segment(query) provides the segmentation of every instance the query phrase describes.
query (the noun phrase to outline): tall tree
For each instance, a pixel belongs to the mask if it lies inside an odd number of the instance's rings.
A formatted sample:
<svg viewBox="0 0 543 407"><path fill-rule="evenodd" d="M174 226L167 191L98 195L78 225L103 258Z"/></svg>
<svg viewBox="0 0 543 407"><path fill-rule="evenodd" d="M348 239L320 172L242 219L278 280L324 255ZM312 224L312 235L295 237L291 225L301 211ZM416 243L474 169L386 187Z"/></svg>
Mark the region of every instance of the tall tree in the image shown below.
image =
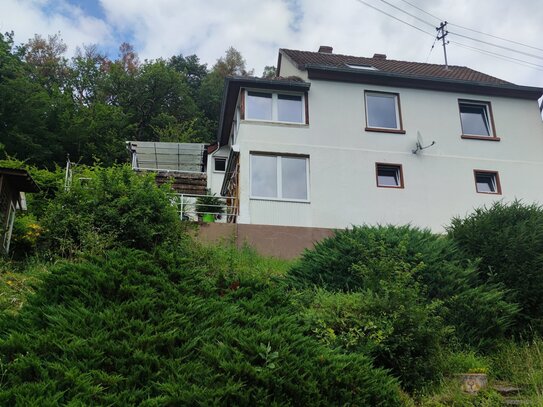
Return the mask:
<svg viewBox="0 0 543 407"><path fill-rule="evenodd" d="M195 55L190 55L184 58L182 54L170 58L168 65L180 73L184 74L191 89L195 92L199 89L202 81L208 73L207 64L201 64L199 58Z"/></svg>
<svg viewBox="0 0 543 407"><path fill-rule="evenodd" d="M67 48L59 33L51 35L46 39L37 34L21 47L24 51L24 59L34 71L36 78L41 81L50 91L56 87L62 88L68 75L67 60L64 56Z"/></svg>
<svg viewBox="0 0 543 407"><path fill-rule="evenodd" d="M276 67L274 66L265 66L262 76L262 78L270 79L275 77L276 75Z"/></svg>
<svg viewBox="0 0 543 407"><path fill-rule="evenodd" d="M241 53L232 46L226 50L224 57L219 58L213 67L213 71L223 78L227 76L251 76L254 74L254 70L247 71L246 66L246 62Z"/></svg>

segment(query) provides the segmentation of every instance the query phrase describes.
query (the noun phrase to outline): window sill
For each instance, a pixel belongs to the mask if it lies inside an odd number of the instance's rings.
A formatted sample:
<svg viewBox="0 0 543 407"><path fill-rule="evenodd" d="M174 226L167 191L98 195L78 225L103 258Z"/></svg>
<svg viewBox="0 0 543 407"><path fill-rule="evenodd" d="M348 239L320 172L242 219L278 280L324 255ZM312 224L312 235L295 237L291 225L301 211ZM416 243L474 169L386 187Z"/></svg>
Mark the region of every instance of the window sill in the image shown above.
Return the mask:
<svg viewBox="0 0 543 407"><path fill-rule="evenodd" d="M500 137L489 136L485 136L467 135L461 135L461 138L464 139L482 140L489 141L499 141L501 140Z"/></svg>
<svg viewBox="0 0 543 407"><path fill-rule="evenodd" d="M282 122L278 121L255 120L253 120L255 119L245 119L247 120L242 120L241 123L262 125L273 126L294 127L299 128L305 128L309 127L309 124L303 123Z"/></svg>
<svg viewBox="0 0 543 407"><path fill-rule="evenodd" d="M399 134L406 134L406 130L390 129L375 128L367 127L366 126L365 131L372 132L388 133Z"/></svg>
<svg viewBox="0 0 543 407"><path fill-rule="evenodd" d="M403 184L402 186L389 186L377 185L378 188L395 189L404 189L404 188Z"/></svg>
<svg viewBox="0 0 543 407"><path fill-rule="evenodd" d="M279 198L259 197L250 197L250 200L261 201L283 202L292 203L310 204L310 200L305 200L285 199Z"/></svg>
<svg viewBox="0 0 543 407"><path fill-rule="evenodd" d="M502 195L502 193L500 192L483 192L475 191L479 194L488 195Z"/></svg>

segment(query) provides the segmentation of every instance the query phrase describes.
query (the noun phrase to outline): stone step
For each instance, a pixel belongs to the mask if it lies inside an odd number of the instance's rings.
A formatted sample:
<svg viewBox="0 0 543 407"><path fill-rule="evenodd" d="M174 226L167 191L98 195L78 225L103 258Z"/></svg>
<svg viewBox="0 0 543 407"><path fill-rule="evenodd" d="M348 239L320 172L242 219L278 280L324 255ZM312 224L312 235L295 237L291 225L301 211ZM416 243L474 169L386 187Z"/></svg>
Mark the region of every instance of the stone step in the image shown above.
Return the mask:
<svg viewBox="0 0 543 407"><path fill-rule="evenodd" d="M521 392L520 388L508 385L495 385L491 387L503 396L517 395Z"/></svg>

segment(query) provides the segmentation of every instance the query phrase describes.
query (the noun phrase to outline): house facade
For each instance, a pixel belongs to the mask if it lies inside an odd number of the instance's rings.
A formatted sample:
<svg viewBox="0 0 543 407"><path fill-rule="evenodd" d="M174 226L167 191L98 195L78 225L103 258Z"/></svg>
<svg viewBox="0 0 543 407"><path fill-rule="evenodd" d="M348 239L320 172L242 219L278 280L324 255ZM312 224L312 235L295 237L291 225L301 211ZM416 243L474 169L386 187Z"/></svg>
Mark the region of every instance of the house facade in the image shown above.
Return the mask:
<svg viewBox="0 0 543 407"><path fill-rule="evenodd" d="M236 217L231 219L239 224L288 226L315 228L341 228L362 224L411 224L441 232L453 216L463 216L475 209L501 199L543 203L543 180L536 175L543 172L543 125L537 100L543 93L543 89L516 85L467 68L390 60L379 54L366 58L334 54L330 47L321 47L318 52L280 49L276 79L236 77L226 80L218 137L218 149L209 155L208 184L213 192L236 199Z"/></svg>

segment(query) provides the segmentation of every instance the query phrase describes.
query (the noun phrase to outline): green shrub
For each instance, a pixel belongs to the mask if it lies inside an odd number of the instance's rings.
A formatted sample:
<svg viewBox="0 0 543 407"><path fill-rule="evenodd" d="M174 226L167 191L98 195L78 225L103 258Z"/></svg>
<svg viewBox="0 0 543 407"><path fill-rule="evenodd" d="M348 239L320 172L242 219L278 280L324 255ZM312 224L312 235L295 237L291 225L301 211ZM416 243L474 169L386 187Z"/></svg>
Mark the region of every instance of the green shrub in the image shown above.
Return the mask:
<svg viewBox="0 0 543 407"><path fill-rule="evenodd" d="M347 405L388 406L401 405L398 383L381 369L373 368L370 359L360 354L346 355L326 347L304 333L304 324L296 314L290 295L278 281L267 283L255 276L216 271L194 257L195 248L177 247L169 250L160 247L153 255L137 250L111 250L106 256L95 257L76 263L62 263L55 266L38 291L16 317L0 319L0 349L2 372L0 390L1 405L279 405Z"/></svg>
<svg viewBox="0 0 543 407"><path fill-rule="evenodd" d="M319 290L308 311L306 317L311 324L313 333L326 344L353 352L372 355L376 365L388 368L401 380L403 388L411 391L422 388L425 383L439 378L439 358L442 344L450 331L444 325L439 315L440 301L427 301L421 292L421 286L412 277L414 272L407 263L395 259L383 258L374 258L351 266L360 274L367 275L372 281L362 291L346 293L335 293Z"/></svg>
<svg viewBox="0 0 543 407"><path fill-rule="evenodd" d="M509 204L498 202L489 207L481 208L465 218L455 218L448 229L449 235L471 258L480 258L480 271L477 275L481 282L487 282L492 284L501 283L511 290L507 294L508 301L520 304L521 309L516 320L516 330L525 331L531 328L538 332L543 332L543 208L537 205L527 205L516 201Z"/></svg>
<svg viewBox="0 0 543 407"><path fill-rule="evenodd" d="M109 168L96 167L87 170L88 182L74 182L69 190L60 192L52 199L42 220L44 230L44 242L53 253L68 257L82 251L90 251L96 253L108 248L121 246L149 250L161 242L178 239L180 235L180 223L175 209L171 204L166 187L157 187L152 175L137 174L127 166L116 166Z"/></svg>
<svg viewBox="0 0 543 407"><path fill-rule="evenodd" d="M373 290L381 284L381 280L392 278L387 273L383 274L383 269L374 267L381 260L400 265L408 271L409 285L420 284L418 291L429 303L435 300L441 300L440 312L446 324L454 326L456 337L464 343L482 347L494 346L498 340L504 336L511 325L518 310L516 306L506 301L504 291L497 285L485 284L479 281L477 268L475 263L466 262L463 254L452 241L445 236L436 235L427 230L422 230L408 226L399 227L389 226L368 227L364 226L336 232L335 236L324 240L316 244L314 249L305 251L299 263L292 268L290 275L294 286L300 288L315 286L331 290L353 291L364 290Z"/></svg>

